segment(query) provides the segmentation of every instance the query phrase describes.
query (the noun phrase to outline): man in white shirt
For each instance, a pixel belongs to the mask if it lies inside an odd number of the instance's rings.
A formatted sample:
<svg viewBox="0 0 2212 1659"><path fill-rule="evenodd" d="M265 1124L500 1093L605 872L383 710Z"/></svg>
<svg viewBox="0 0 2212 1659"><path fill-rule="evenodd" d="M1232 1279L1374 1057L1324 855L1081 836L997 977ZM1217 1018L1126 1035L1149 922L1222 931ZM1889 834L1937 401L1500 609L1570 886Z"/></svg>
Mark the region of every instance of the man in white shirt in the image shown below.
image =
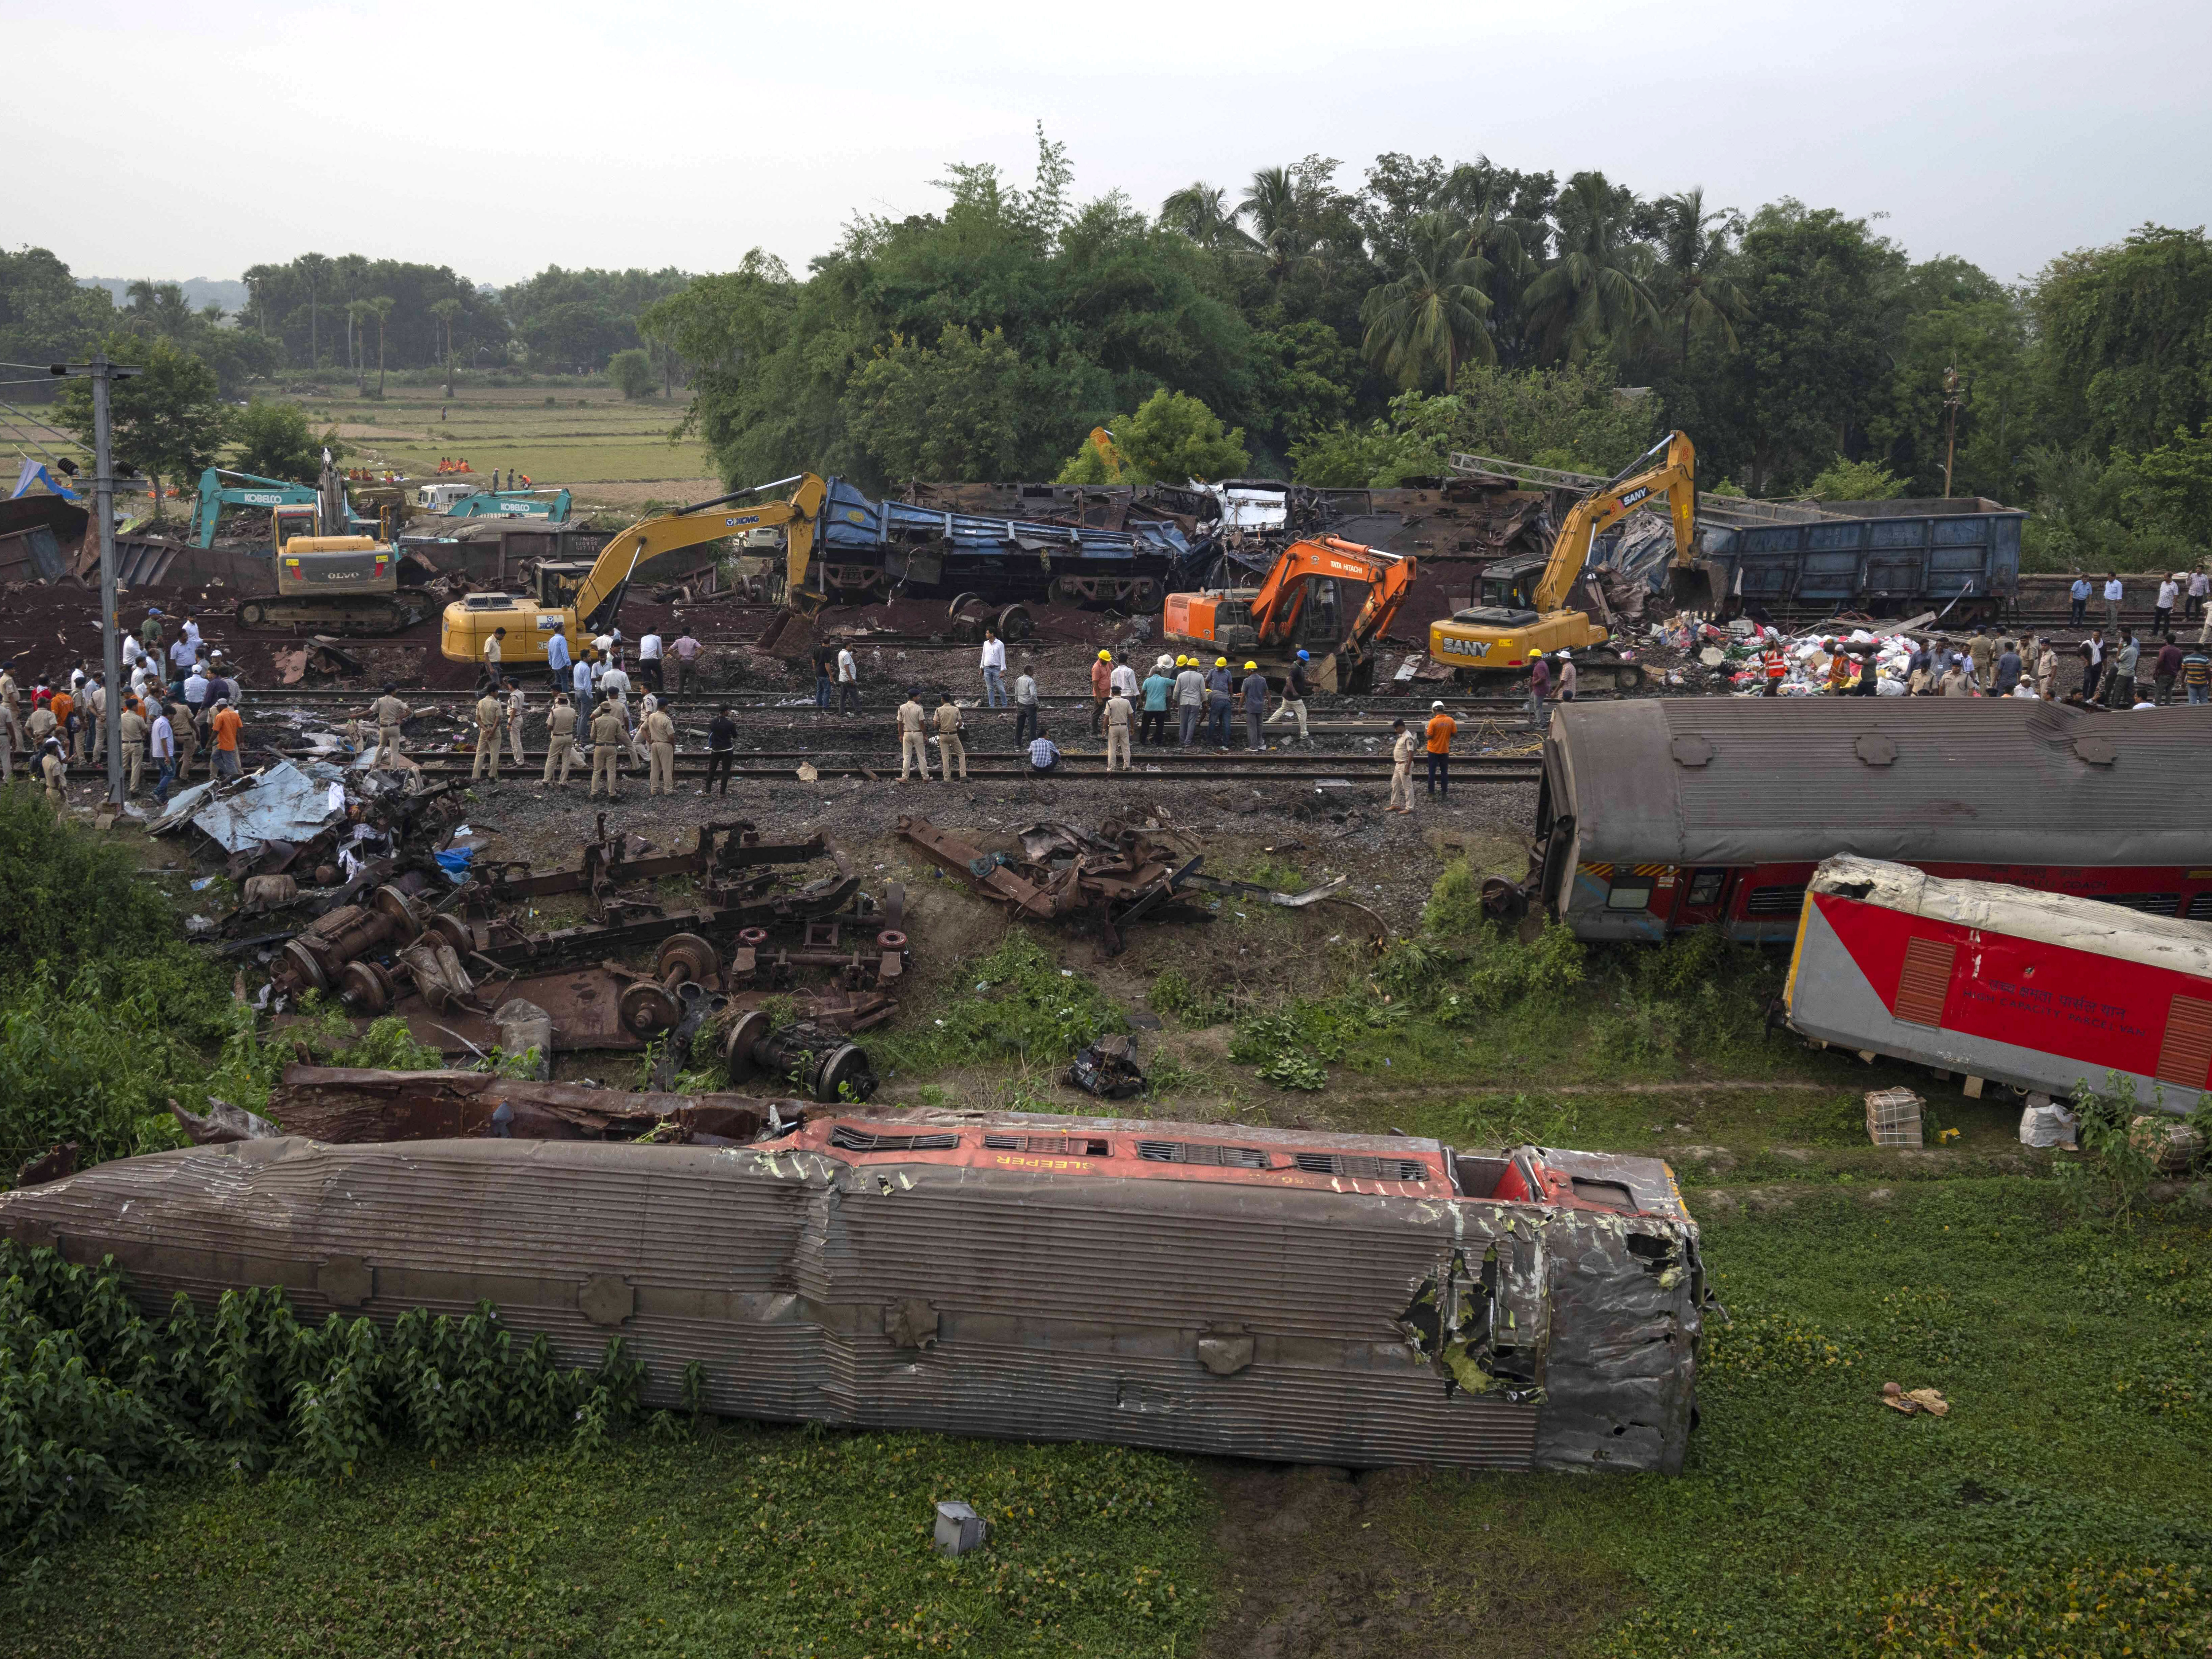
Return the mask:
<svg viewBox="0 0 2212 1659"><path fill-rule="evenodd" d="M184 699L196 714L203 709L209 692L210 682L203 666L196 662L184 682Z"/></svg>
<svg viewBox="0 0 2212 1659"><path fill-rule="evenodd" d="M182 679L189 674L198 657L197 648L191 643L181 636L168 647L168 655L172 668L171 678L173 681Z"/></svg>
<svg viewBox="0 0 2212 1659"><path fill-rule="evenodd" d="M197 654L203 642L201 632L197 621L186 617L183 623L182 638Z"/></svg>
<svg viewBox="0 0 2212 1659"><path fill-rule="evenodd" d="M1109 675L1109 685L1114 692L1133 703L1138 688L1139 681L1135 671L1126 662L1126 658L1117 653L1115 665Z"/></svg>
<svg viewBox="0 0 2212 1659"><path fill-rule="evenodd" d="M125 633L121 653L121 665L126 671L134 667L141 656L144 654L144 648L135 634Z"/></svg>
<svg viewBox="0 0 2212 1659"><path fill-rule="evenodd" d="M604 669L599 678L598 690L600 696L620 696L626 701L632 688L629 677L621 665L619 660L615 660Z"/></svg>
<svg viewBox="0 0 2212 1659"><path fill-rule="evenodd" d="M2153 631L2154 635L2163 635L2171 626L2172 608L2180 597L2181 583L2178 574L2160 582L2155 604Z"/></svg>
<svg viewBox="0 0 2212 1659"><path fill-rule="evenodd" d="M577 712L577 729L589 734L594 691L594 678L589 660L579 658L571 667L571 692Z"/></svg>
<svg viewBox="0 0 2212 1659"><path fill-rule="evenodd" d="M2185 619L2193 619L2206 611L2208 597L2212 597L2212 574L2200 568L2191 571L2188 579Z"/></svg>
<svg viewBox="0 0 2212 1659"><path fill-rule="evenodd" d="M639 678L647 683L654 692L665 694L663 678L663 644L661 636L656 632L648 630L640 639L638 647Z"/></svg>
<svg viewBox="0 0 2212 1659"><path fill-rule="evenodd" d="M2103 597L2107 628L2116 631L2119 626L2120 611L2124 592L2122 584L2116 574L2109 573L2103 589Z"/></svg>
<svg viewBox="0 0 2212 1659"><path fill-rule="evenodd" d="M1006 701L1003 681L1006 657L1005 645L993 629L987 628L984 632L979 664L984 682L987 708L1005 708Z"/></svg>
<svg viewBox="0 0 2212 1659"><path fill-rule="evenodd" d="M837 659L839 696L838 711L841 715L862 712L859 690L857 660L848 645L840 649Z"/></svg>
<svg viewBox="0 0 2212 1659"><path fill-rule="evenodd" d="M155 711L149 734L149 751L157 766L157 781L154 793L155 799L166 809L168 792L176 773L176 744L173 727L166 708L157 703L151 706Z"/></svg>

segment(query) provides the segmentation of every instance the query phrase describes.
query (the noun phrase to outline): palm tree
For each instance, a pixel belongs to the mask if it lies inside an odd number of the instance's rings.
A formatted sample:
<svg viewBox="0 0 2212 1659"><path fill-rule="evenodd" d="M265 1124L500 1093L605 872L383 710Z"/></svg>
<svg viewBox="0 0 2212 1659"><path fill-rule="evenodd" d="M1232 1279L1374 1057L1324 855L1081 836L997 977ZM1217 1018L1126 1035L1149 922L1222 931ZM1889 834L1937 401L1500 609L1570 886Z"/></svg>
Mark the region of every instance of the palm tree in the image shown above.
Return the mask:
<svg viewBox="0 0 2212 1659"><path fill-rule="evenodd" d="M1645 282L1650 258L1628 227L1633 198L1594 171L1571 177L1556 206L1559 258L1530 283L1523 296L1548 354L1578 361L1609 344L1632 349L1659 323L1659 308Z"/></svg>
<svg viewBox="0 0 2212 1659"><path fill-rule="evenodd" d="M1250 216L1256 235L1251 239L1267 264L1271 280L1278 289L1293 271L1310 260L1317 239L1310 222L1309 204L1291 168L1270 167L1255 172L1234 216Z"/></svg>
<svg viewBox="0 0 2212 1659"><path fill-rule="evenodd" d="M456 297L450 296L434 302L429 307L432 315L443 325L445 334L446 397L450 399L453 397L453 373L452 335L453 325L462 311L461 301Z"/></svg>
<svg viewBox="0 0 2212 1659"><path fill-rule="evenodd" d="M350 344L353 329L357 325L362 329L364 343L367 323L374 316L374 304L369 301L356 299L347 303L344 308L349 327L349 359L355 357ZM356 368L357 395L365 396L365 349L351 365Z"/></svg>
<svg viewBox="0 0 2212 1659"><path fill-rule="evenodd" d="M125 290L129 303L124 313L124 324L131 332L182 341L190 331L193 315L179 284L173 283L157 284L143 279L130 283Z"/></svg>
<svg viewBox="0 0 2212 1659"><path fill-rule="evenodd" d="M1226 190L1199 180L1171 194L1163 203L1159 217L1161 226L1181 233L1200 246L1211 247L1237 246L1249 249L1257 246L1238 222L1243 210L1231 210L1226 204Z"/></svg>
<svg viewBox="0 0 2212 1659"><path fill-rule="evenodd" d="M1701 185L1663 199L1660 204L1666 219L1661 249L1660 283L1665 297L1664 317L1679 329L1680 360L1686 364L1692 336L1717 337L1725 349L1735 349L1739 343L1733 325L1749 316L1748 301L1724 268L1741 220L1730 210L1706 210Z"/></svg>
<svg viewBox="0 0 2212 1659"><path fill-rule="evenodd" d="M311 252L299 257L295 264L309 289L309 305L311 328L311 368L319 368L318 289L329 276L333 264L328 256Z"/></svg>
<svg viewBox="0 0 2212 1659"><path fill-rule="evenodd" d="M376 321L379 337L379 398L385 396L385 324L397 303L392 297L380 296L363 302Z"/></svg>
<svg viewBox="0 0 2212 1659"><path fill-rule="evenodd" d="M1470 228L1448 215L1432 211L1417 217L1409 228L1407 256L1397 280L1370 290L1362 305L1363 348L1381 373L1410 390L1428 380L1432 371L1441 369L1444 392L1453 390L1462 362L1495 362L1495 349L1483 320L1492 305L1486 289L1492 274L1491 264L1473 248Z"/></svg>

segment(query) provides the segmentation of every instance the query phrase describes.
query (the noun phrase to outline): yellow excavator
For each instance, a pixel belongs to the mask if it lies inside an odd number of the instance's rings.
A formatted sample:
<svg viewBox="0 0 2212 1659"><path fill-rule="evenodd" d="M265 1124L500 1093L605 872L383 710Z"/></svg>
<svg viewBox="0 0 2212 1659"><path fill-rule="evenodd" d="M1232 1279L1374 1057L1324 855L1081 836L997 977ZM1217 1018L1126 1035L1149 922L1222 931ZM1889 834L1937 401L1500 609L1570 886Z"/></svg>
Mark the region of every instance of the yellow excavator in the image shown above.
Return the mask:
<svg viewBox="0 0 2212 1659"><path fill-rule="evenodd" d="M1609 631L1582 611L1566 608L1566 599L1583 569L1595 537L1638 509L1664 501L1672 521L1674 545L1673 566L1678 598L1697 585L1685 580L1697 572L1695 451L1688 436L1679 430L1671 433L1614 477L1577 502L1567 514L1540 568L1533 562L1487 567L1481 580L1481 604L1431 624L1430 653L1463 683L1523 673L1538 657L1565 649L1575 653L1584 687L1616 684L1625 690L1642 683L1643 671L1609 647Z"/></svg>
<svg viewBox="0 0 2212 1659"><path fill-rule="evenodd" d="M737 492L635 523L613 538L594 560L543 561L535 568L536 592L471 594L448 605L443 614L441 653L451 660L480 662L495 631L503 628L502 664L545 662L549 640L556 632L567 636L573 657L586 638L611 626L631 576L640 563L661 554L756 528L786 527L788 592L798 595L805 580L827 486L822 478L810 472ZM732 505L768 492L794 486L788 499L747 507Z"/></svg>

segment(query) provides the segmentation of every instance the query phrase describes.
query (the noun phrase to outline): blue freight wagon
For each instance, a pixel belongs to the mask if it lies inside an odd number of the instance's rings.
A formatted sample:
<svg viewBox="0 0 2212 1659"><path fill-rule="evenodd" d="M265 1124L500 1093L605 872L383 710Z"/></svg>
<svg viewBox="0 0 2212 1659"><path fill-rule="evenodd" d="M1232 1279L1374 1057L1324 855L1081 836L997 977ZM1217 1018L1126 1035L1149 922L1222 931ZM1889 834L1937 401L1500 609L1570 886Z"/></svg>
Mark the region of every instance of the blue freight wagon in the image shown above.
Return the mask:
<svg viewBox="0 0 2212 1659"><path fill-rule="evenodd" d="M2017 599L2024 513L1984 498L1922 499L1820 503L1820 517L1796 523L1705 526L1700 542L1727 614L1760 612L1778 621L1858 611L1876 617L1907 617L1929 611L1945 612L1947 623L1990 623L2010 613Z"/></svg>

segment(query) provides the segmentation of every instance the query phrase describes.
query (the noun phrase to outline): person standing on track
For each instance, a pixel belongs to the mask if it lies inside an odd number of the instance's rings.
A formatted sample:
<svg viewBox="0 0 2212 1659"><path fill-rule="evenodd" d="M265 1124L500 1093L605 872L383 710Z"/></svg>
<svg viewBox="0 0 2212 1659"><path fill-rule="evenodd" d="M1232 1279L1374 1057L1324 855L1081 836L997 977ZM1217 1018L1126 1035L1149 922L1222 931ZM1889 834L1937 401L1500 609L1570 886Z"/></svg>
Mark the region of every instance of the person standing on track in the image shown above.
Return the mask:
<svg viewBox="0 0 2212 1659"><path fill-rule="evenodd" d="M2136 703L2136 678L2142 650L2130 627L2122 629L2122 643L2112 656L2107 673L2105 702L2109 708L2130 710Z"/></svg>
<svg viewBox="0 0 2212 1659"><path fill-rule="evenodd" d="M1194 659L1184 657L1177 659L1178 672L1176 682L1176 702L1179 721L1179 746L1183 749L1193 747L1206 696L1204 678L1199 672Z"/></svg>
<svg viewBox="0 0 2212 1659"><path fill-rule="evenodd" d="M1112 657L1109 651L1101 650L1091 665L1091 677L1093 706L1091 732L1096 736L1101 730L1105 704L1111 692Z"/></svg>
<svg viewBox="0 0 2212 1659"><path fill-rule="evenodd" d="M2183 653L2179 680L2190 706L2202 706L2212 702L2212 653L2204 644L2198 643Z"/></svg>
<svg viewBox="0 0 2212 1659"><path fill-rule="evenodd" d="M586 738L590 735L592 710L594 682L589 660L579 658L571 668L571 687L579 726Z"/></svg>
<svg viewBox="0 0 2212 1659"><path fill-rule="evenodd" d="M862 713L858 664L854 653L848 645L840 648L836 659L838 679L838 712L840 716Z"/></svg>
<svg viewBox="0 0 2212 1659"><path fill-rule="evenodd" d="M237 779L241 772L240 738L242 720L238 711L229 706L228 700L218 698L210 721L213 742L213 775L218 778Z"/></svg>
<svg viewBox="0 0 2212 1659"><path fill-rule="evenodd" d="M733 769L734 743L737 729L730 708L725 707L719 710L708 730L708 768L702 795L712 793L719 777L721 794L726 798Z"/></svg>
<svg viewBox="0 0 2212 1659"><path fill-rule="evenodd" d="M1546 706L1551 686L1551 672L1549 660L1540 653L1531 663L1528 682L1528 718L1531 727L1540 731L1547 728L1548 714Z"/></svg>
<svg viewBox="0 0 2212 1659"><path fill-rule="evenodd" d="M1216 749L1225 750L1230 747L1231 708L1233 698L1234 683L1225 658L1218 657L1206 679L1209 737Z"/></svg>
<svg viewBox="0 0 2212 1659"><path fill-rule="evenodd" d="M2161 706L2170 705L2172 701L2173 689L2181 670L2183 654L2172 633L2168 632L2165 636L2154 662L2153 675L2154 689L2154 701Z"/></svg>
<svg viewBox="0 0 2212 1659"><path fill-rule="evenodd" d="M2103 599L2107 628L2116 630L2119 628L2124 593L2123 585L2116 573L2108 572L2103 590Z"/></svg>
<svg viewBox="0 0 2212 1659"><path fill-rule="evenodd" d="M957 762L960 776L964 781L968 775L963 744L961 734L963 728L963 713L950 690L941 693L940 702L934 714L939 750L939 766L943 781L948 783L952 781L954 767Z"/></svg>
<svg viewBox="0 0 2212 1659"><path fill-rule="evenodd" d="M2095 630L2080 642L2078 649L2083 662L2083 675L2080 690L2085 702L2095 700L2104 670L2105 648L2102 630Z"/></svg>
<svg viewBox="0 0 2212 1659"><path fill-rule="evenodd" d="M812 654L816 675L816 706L826 713L830 709L836 665L836 654L827 644L815 646Z"/></svg>
<svg viewBox="0 0 2212 1659"><path fill-rule="evenodd" d="M663 663L663 641L658 631L649 629L640 639L638 647L639 678L647 683L657 696L665 696Z"/></svg>
<svg viewBox="0 0 2212 1659"><path fill-rule="evenodd" d="M1985 694L1992 689L1996 652L1984 626L1977 625L1967 647L1976 686Z"/></svg>
<svg viewBox="0 0 2212 1659"><path fill-rule="evenodd" d="M146 750L146 742L149 728L147 721L135 706L125 709L119 718L122 747L129 795L135 797L140 790Z"/></svg>
<svg viewBox="0 0 2212 1659"><path fill-rule="evenodd" d="M1413 757L1418 747L1418 739L1401 718L1392 722L1393 742L1392 753L1393 768L1388 811L1410 814L1413 810L1410 785L1410 775Z"/></svg>
<svg viewBox="0 0 2212 1659"><path fill-rule="evenodd" d="M1299 649L1286 671L1280 702L1267 721L1271 725L1284 719L1288 714L1295 714L1299 741L1309 741L1306 700L1311 686L1310 655L1307 650Z"/></svg>
<svg viewBox="0 0 2212 1659"><path fill-rule="evenodd" d="M589 729L592 743L592 768L587 799L598 797L604 780L608 799L620 801L618 763L620 751L628 737L627 727L614 703L611 702L602 704Z"/></svg>
<svg viewBox="0 0 2212 1659"><path fill-rule="evenodd" d="M2037 696L2047 702L2057 697L2057 681L2059 665L2059 653L2051 643L2042 640L2038 636L2033 642L2037 648L2033 676Z"/></svg>
<svg viewBox="0 0 2212 1659"><path fill-rule="evenodd" d="M1108 773L1132 770L1131 743L1133 713L1130 699L1117 688L1106 703L1104 724Z"/></svg>
<svg viewBox="0 0 2212 1659"><path fill-rule="evenodd" d="M556 763L559 767L557 785L564 787L576 755L575 734L579 714L566 693L556 693L548 715L548 750L540 787L556 784Z"/></svg>
<svg viewBox="0 0 2212 1659"><path fill-rule="evenodd" d="M1176 684L1170 672L1169 659L1161 658L1141 687L1143 701L1138 741L1157 746L1165 745L1169 702Z"/></svg>
<svg viewBox="0 0 2212 1659"><path fill-rule="evenodd" d="M169 711L177 758L176 775L179 780L189 781L198 744L193 712L187 704L179 700L170 705Z"/></svg>
<svg viewBox="0 0 2212 1659"><path fill-rule="evenodd" d="M1559 663L1555 701L1562 704L1576 702L1578 682L1577 670L1569 651L1562 648L1558 654Z"/></svg>
<svg viewBox="0 0 2212 1659"><path fill-rule="evenodd" d="M2069 626L2078 628L2084 623L2087 605L2091 594L2091 585L2086 575L2078 573L2069 588Z"/></svg>
<svg viewBox="0 0 2212 1659"><path fill-rule="evenodd" d="M1451 742L1456 732L1456 723L1444 711L1445 705L1440 701L1432 702L1431 717L1426 725L1426 793L1440 796L1443 804L1449 804L1449 763Z"/></svg>
<svg viewBox="0 0 2212 1659"><path fill-rule="evenodd" d="M2188 575L2185 609L2185 620L2193 620L2204 614L2208 608L2208 599L2212 599L2212 574L2200 568L2191 571Z"/></svg>
<svg viewBox="0 0 2212 1659"><path fill-rule="evenodd" d="M157 775L154 793L156 802L166 811L170 787L175 776L176 739L173 726L165 708L156 701L147 705L155 713L149 731L149 750L157 769Z"/></svg>
<svg viewBox="0 0 2212 1659"><path fill-rule="evenodd" d="M476 703L475 713L478 732L471 781L483 778L488 765L490 781L497 783L499 776L500 744L502 725L502 707L500 684L495 680Z"/></svg>
<svg viewBox="0 0 2212 1659"><path fill-rule="evenodd" d="M1014 696L1017 713L1015 739L1018 747L1036 737L1038 729L1039 696L1034 662L1025 662L1014 686Z"/></svg>
<svg viewBox="0 0 2212 1659"><path fill-rule="evenodd" d="M1003 680L1006 660L1005 645L993 629L987 627L983 632L979 664L984 686L986 708L994 709L1006 707L1006 700Z"/></svg>
<svg viewBox="0 0 2212 1659"><path fill-rule="evenodd" d="M2000 641L2000 650L1995 663L1992 689L1997 696L2009 696L2021 679L2022 664L2014 642L2007 638ZM1876 672L1874 664L1870 660L1866 672L1870 678Z"/></svg>
<svg viewBox="0 0 2212 1659"><path fill-rule="evenodd" d="M908 781L914 770L918 769L924 781L929 778L928 757L924 732L925 713L915 688L909 688L907 701L896 708L895 719L901 745L902 769L899 780L902 784Z"/></svg>
<svg viewBox="0 0 2212 1659"><path fill-rule="evenodd" d="M641 726L649 753L648 797L656 793L672 797L674 793L674 763L678 735L674 722L665 709L656 707L645 718Z"/></svg>
<svg viewBox="0 0 2212 1659"><path fill-rule="evenodd" d="M1111 692L1129 700L1133 708L1138 691L1139 678L1133 667L1127 663L1126 653L1117 653L1115 664L1109 676Z"/></svg>
<svg viewBox="0 0 2212 1659"><path fill-rule="evenodd" d="M691 635L687 628L672 643L671 648L676 659L678 682L678 695L680 699L690 696L694 675L703 650L702 643Z"/></svg>
<svg viewBox="0 0 2212 1659"><path fill-rule="evenodd" d="M1264 724L1268 693L1268 683L1255 661L1248 660L1244 665L1245 678L1240 686L1249 750L1256 753L1266 750Z"/></svg>
<svg viewBox="0 0 2212 1659"><path fill-rule="evenodd" d="M496 628L485 642L482 673L479 682L479 690L495 690L502 678L503 644L507 630L501 626Z"/></svg>
<svg viewBox="0 0 2212 1659"><path fill-rule="evenodd" d="M549 635L547 641L547 658L550 690L555 693L566 692L570 687L570 671L573 660L565 632L556 630Z"/></svg>
<svg viewBox="0 0 2212 1659"><path fill-rule="evenodd" d="M508 680L505 716L514 763L519 769L525 766L524 727L526 712L526 694L519 682Z"/></svg>
<svg viewBox="0 0 2212 1659"><path fill-rule="evenodd" d="M2177 572L2160 582L2156 595L2152 633L2154 637L2164 635L2172 626L2172 611L2180 596L2183 573Z"/></svg>

